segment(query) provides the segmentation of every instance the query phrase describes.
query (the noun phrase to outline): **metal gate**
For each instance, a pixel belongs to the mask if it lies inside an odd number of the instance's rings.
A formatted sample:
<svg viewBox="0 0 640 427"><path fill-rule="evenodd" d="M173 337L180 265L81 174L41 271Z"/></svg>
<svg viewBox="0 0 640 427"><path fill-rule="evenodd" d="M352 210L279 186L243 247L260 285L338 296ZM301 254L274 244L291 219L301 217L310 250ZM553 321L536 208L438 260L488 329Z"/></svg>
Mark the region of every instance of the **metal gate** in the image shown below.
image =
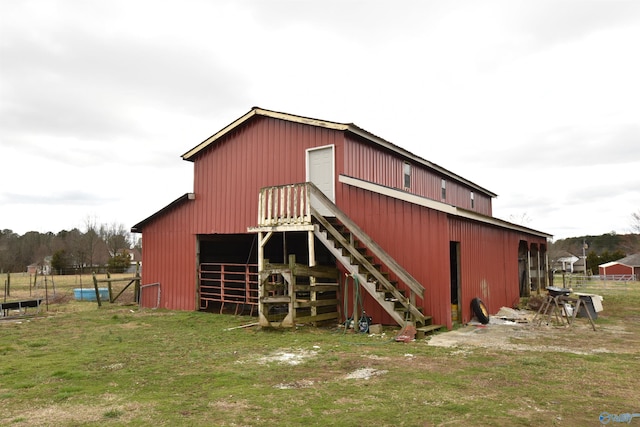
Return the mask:
<svg viewBox="0 0 640 427"><path fill-rule="evenodd" d="M226 304L235 304L235 315L248 309L252 316L258 307L258 264L205 263L201 263L199 268L200 310L209 310L211 303L219 304L219 310L222 314Z"/></svg>

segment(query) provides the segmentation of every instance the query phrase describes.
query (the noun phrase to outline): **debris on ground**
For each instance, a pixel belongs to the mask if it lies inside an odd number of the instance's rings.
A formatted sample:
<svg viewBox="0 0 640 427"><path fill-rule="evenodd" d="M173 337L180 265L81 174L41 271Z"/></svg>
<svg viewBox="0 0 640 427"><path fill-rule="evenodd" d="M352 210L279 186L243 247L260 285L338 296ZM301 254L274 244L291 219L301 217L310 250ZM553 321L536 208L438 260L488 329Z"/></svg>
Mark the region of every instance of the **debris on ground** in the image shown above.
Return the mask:
<svg viewBox="0 0 640 427"><path fill-rule="evenodd" d="M532 318L534 314L528 311L522 310L513 309L508 307L501 307L501 309L497 312L495 316L491 316L491 321L495 318L509 321L517 323L528 323Z"/></svg>
<svg viewBox="0 0 640 427"><path fill-rule="evenodd" d="M407 323L401 330L395 338L396 343L397 342L403 342L407 343L410 342L415 339L416 333L416 329L414 325L410 323Z"/></svg>
<svg viewBox="0 0 640 427"><path fill-rule="evenodd" d="M378 370L371 368L361 368L346 375L344 379L363 379L368 380L373 376L377 376L385 374L389 371L385 370Z"/></svg>
<svg viewBox="0 0 640 427"><path fill-rule="evenodd" d="M292 365L293 366L301 364L305 359L316 356L318 351L294 350L290 351L279 351L271 355L262 357L263 358L258 359L258 363L264 364L271 362L276 362L280 364Z"/></svg>

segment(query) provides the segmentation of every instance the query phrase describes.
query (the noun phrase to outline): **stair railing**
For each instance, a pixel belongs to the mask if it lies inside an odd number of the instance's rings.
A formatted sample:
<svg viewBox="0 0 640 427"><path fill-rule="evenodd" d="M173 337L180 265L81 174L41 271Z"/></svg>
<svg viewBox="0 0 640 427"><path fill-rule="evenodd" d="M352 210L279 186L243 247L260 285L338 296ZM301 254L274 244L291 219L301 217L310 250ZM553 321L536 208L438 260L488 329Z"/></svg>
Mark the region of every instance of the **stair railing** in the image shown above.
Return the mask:
<svg viewBox="0 0 640 427"><path fill-rule="evenodd" d="M343 212L325 195L312 183L309 182L305 184L309 187L311 195L335 216L349 231L352 234L365 245L367 249L385 265L404 283L408 286L411 291L419 297L423 299L425 288L412 276L372 239L352 220Z"/></svg>

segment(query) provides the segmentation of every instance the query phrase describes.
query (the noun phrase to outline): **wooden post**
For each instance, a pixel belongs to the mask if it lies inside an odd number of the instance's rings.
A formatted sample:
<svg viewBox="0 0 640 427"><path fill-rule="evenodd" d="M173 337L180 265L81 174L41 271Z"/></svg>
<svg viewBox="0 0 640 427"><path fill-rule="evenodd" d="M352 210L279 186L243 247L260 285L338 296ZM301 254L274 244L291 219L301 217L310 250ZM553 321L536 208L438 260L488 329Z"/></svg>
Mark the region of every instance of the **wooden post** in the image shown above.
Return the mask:
<svg viewBox="0 0 640 427"><path fill-rule="evenodd" d="M6 288L5 297L8 296L10 296L10 272L7 272Z"/></svg>
<svg viewBox="0 0 640 427"><path fill-rule="evenodd" d="M48 286L46 276L45 277L45 301L46 309L48 312Z"/></svg>
<svg viewBox="0 0 640 427"><path fill-rule="evenodd" d="M134 286L134 301L137 303L141 302L140 301L140 289L141 291L140 284L140 280L141 282L140 275L140 262L136 262L136 275L135 273L136 280Z"/></svg>
<svg viewBox="0 0 640 427"><path fill-rule="evenodd" d="M359 321L358 304L357 297L359 294L359 289L355 289L360 286L356 277L357 276L352 275L352 280L354 285L353 288L353 311L352 315L353 319L353 332L357 332L358 325Z"/></svg>
<svg viewBox="0 0 640 427"><path fill-rule="evenodd" d="M263 303L263 299L265 295L264 287L267 279L264 273L265 260L264 259L264 246L271 235L268 233L266 237L262 232L258 232L257 246L258 245L257 251L258 259L258 314L260 326L267 327L271 324L270 323L266 315Z"/></svg>
<svg viewBox="0 0 640 427"><path fill-rule="evenodd" d="M531 270L530 272L531 266L531 255L529 247L529 243L527 241L527 254L526 273L527 271L526 278L525 296L527 297L531 296Z"/></svg>
<svg viewBox="0 0 640 427"><path fill-rule="evenodd" d="M317 295L315 290L316 280L314 276L309 276L310 290L310 301L312 302L311 311L311 316L316 318L317 314L317 306L313 302L317 301ZM315 252L314 232L310 230L308 233L309 262L309 267L316 267ZM316 326L316 322L313 322L313 325Z"/></svg>
<svg viewBox="0 0 640 427"><path fill-rule="evenodd" d="M95 273L93 273L93 277L94 287L96 295L97 302L99 307L102 305L99 291L97 277L96 279Z"/></svg>
<svg viewBox="0 0 640 427"><path fill-rule="evenodd" d="M542 282L541 281L541 266L540 251L540 247L538 247L537 256L537 294L540 295L541 293Z"/></svg>
<svg viewBox="0 0 640 427"><path fill-rule="evenodd" d="M296 293L296 258L295 253L289 256L290 281L288 287L289 300L288 307L289 312L285 318L282 323L283 326L289 326L294 327L296 322L296 311L295 307Z"/></svg>
<svg viewBox="0 0 640 427"><path fill-rule="evenodd" d="M109 298L109 302L112 303L113 303L112 291L112 287L110 274L107 270L107 279L108 279L107 283Z"/></svg>

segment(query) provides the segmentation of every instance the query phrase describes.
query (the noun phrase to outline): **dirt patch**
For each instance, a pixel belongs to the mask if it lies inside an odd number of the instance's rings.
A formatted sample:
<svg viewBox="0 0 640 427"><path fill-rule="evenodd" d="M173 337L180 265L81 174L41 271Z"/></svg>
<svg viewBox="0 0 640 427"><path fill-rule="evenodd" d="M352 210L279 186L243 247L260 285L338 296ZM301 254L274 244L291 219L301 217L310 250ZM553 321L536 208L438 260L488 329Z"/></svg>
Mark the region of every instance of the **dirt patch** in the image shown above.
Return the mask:
<svg viewBox="0 0 640 427"><path fill-rule="evenodd" d="M257 360L258 363L263 364L271 363L275 362L279 364L289 365L294 366L303 363L305 359L317 356L317 351L309 350L297 349L299 350L291 350L279 351L267 356L262 357Z"/></svg>
<svg viewBox="0 0 640 427"><path fill-rule="evenodd" d="M591 327L587 319L576 319L571 326L558 326L543 324L539 325L526 321L515 322L492 318L488 325L470 324L459 329L433 336L427 343L432 346L447 347L459 347L458 354L463 354L473 348L486 348L510 351L535 351L544 352L549 351L578 354L621 353L635 352L635 343L628 342L627 338L632 340L635 334L628 332L624 326L597 325L595 332Z"/></svg>
<svg viewBox="0 0 640 427"><path fill-rule="evenodd" d="M389 371L385 370L379 370L371 368L362 368L354 371L344 376L345 379L363 379L367 380L374 376L384 375Z"/></svg>
<svg viewBox="0 0 640 427"><path fill-rule="evenodd" d="M77 425L91 423L105 423L109 421L117 420L118 423L127 424L131 421L142 416L154 406L133 402L113 405L110 401L102 404L94 405L75 404L71 406L61 405L55 405L38 408L33 408L21 417L14 417L9 420L11 425L16 426L53 425Z"/></svg>
<svg viewBox="0 0 640 427"><path fill-rule="evenodd" d="M312 386L316 383L312 380L311 380L304 379L300 380L288 383L283 383L277 384L272 387L283 390L290 389L300 389L313 387Z"/></svg>

